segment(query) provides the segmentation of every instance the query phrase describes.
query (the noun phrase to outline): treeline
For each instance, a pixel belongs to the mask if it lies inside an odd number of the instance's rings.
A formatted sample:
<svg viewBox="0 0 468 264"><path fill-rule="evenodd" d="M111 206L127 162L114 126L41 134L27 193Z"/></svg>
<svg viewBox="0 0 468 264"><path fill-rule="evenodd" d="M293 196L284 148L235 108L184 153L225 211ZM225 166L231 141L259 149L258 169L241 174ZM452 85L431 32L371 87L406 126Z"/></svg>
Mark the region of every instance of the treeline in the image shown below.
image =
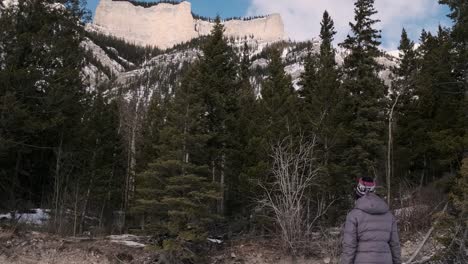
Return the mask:
<svg viewBox="0 0 468 264"><path fill-rule="evenodd" d="M145 8L150 8L148 7L156 6L163 3L168 4L177 5L181 3L181 1L164 0L160 0L156 2L134 1L136 0L111 0L114 1L120 1L129 2L134 5L137 6L141 6Z"/></svg>
<svg viewBox="0 0 468 264"><path fill-rule="evenodd" d="M229 17L225 19L222 19L222 22L225 22L233 20L247 21L264 18L268 16L250 16L248 17ZM199 20L211 22L215 22L216 18L212 18L204 16L199 15L192 12L192 15L194 19Z"/></svg>
<svg viewBox="0 0 468 264"><path fill-rule="evenodd" d="M110 58L122 65L128 70L132 69L134 67L142 64L146 60L163 53L161 50L155 47L147 46L144 47L133 43L130 43L121 38L109 35L102 34L97 32L89 31L84 32L88 38L91 39L94 43L102 48ZM134 64L135 65L129 65L128 61ZM123 57L128 62L122 60ZM114 49L117 51L116 53Z"/></svg>

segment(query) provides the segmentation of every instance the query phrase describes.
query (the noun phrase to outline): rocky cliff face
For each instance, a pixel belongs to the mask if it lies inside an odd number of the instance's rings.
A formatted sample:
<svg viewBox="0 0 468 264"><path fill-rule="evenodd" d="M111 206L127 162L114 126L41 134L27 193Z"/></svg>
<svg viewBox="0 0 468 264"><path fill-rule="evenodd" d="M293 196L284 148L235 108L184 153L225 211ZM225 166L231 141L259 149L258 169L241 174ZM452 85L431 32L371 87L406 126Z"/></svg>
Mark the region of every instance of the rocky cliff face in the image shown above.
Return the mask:
<svg viewBox="0 0 468 264"><path fill-rule="evenodd" d="M137 44L144 45L152 45L163 49L168 48L180 43L186 42L197 37L209 34L213 26L211 22L195 19L192 15L190 3L185 1L178 4L161 3L150 7L137 6L127 1L123 1L101 0L96 10L94 20L91 26L95 30L118 37ZM226 35L231 37L252 37L259 41L272 42L284 39L284 26L280 15L274 14L266 17L246 21L242 20L232 20L224 22L226 29Z"/></svg>

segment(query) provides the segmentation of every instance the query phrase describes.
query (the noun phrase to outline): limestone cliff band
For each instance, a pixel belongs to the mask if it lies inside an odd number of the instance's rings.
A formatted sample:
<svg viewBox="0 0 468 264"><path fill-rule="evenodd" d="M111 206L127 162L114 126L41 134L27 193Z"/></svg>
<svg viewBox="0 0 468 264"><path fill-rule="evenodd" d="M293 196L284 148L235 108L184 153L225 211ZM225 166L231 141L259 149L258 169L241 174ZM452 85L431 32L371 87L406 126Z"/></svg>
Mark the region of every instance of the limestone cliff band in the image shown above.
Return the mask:
<svg viewBox="0 0 468 264"><path fill-rule="evenodd" d="M93 24L90 26L99 32L125 39L130 42L144 46L149 45L164 49L169 48L177 44L183 43L195 38L209 34L213 26L212 22L194 18L192 14L191 5L188 1L184 1L177 4L167 3L162 3L148 7L139 6L127 1L123 1L101 0L96 10ZM236 19L222 22L225 26L225 35L231 37L252 37L259 41L272 42L281 40L285 37L284 26L281 16L278 14L272 14L267 16L250 20L240 20Z"/></svg>

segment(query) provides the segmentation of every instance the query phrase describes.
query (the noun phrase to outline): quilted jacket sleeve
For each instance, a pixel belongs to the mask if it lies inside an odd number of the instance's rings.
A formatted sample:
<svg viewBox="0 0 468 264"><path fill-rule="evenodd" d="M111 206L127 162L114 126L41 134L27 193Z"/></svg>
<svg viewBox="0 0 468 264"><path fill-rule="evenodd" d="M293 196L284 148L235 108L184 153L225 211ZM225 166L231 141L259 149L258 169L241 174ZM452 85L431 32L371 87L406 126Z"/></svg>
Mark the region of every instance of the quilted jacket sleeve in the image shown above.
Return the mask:
<svg viewBox="0 0 468 264"><path fill-rule="evenodd" d="M358 236L357 231L357 223L356 210L352 210L347 216L343 231L342 246L341 264L353 264L354 262L358 244L357 237Z"/></svg>
<svg viewBox="0 0 468 264"><path fill-rule="evenodd" d="M401 250L399 237L396 219L393 217L392 229L391 236L389 243L391 250L393 262L393 264L401 264Z"/></svg>

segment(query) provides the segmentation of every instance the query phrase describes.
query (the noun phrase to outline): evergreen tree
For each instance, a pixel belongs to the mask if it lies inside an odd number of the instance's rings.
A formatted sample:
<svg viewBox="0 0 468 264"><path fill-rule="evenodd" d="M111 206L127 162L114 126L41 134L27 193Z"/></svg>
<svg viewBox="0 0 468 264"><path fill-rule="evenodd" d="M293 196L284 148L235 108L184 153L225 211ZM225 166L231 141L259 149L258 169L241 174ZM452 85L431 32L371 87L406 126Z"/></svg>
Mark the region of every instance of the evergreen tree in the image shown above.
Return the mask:
<svg viewBox="0 0 468 264"><path fill-rule="evenodd" d="M420 69L416 84L417 108L414 118L415 131L417 143L413 148L415 169L422 172L421 178L427 177L429 173L433 174L449 169L453 171L457 168L463 148L462 140L464 133L463 114L464 110L464 95L459 92L454 92L452 84L456 83L456 73L454 70L454 57L451 51L452 45L449 36L449 32L445 29L439 28L438 35L424 34L422 43L420 49L421 54Z"/></svg>
<svg viewBox="0 0 468 264"><path fill-rule="evenodd" d="M55 193L54 203L57 203L59 193L67 194L61 190L61 179L65 174L62 168L66 165L73 166L76 142L76 136L84 108L85 89L81 82L80 70L83 64L83 52L80 45L83 35L82 25L85 14L79 1L72 0L62 1L64 5L53 8L57 1L34 1L19 1L16 6L4 9L0 18L0 53L2 57L0 64L0 81L2 85L0 90L1 104L0 130L2 161L2 180L7 178L4 193L11 193L9 201L14 205L16 198L29 197L30 202L37 204L53 197L41 197L47 193Z"/></svg>
<svg viewBox="0 0 468 264"><path fill-rule="evenodd" d="M146 169L147 165L153 160L159 156L159 150L156 148L160 141L160 130L164 125L167 114L166 109L167 103L163 96L154 93L151 99L145 116L143 121L142 128L141 138L138 143L139 147L138 148L139 150L137 160L137 167L136 171L139 173Z"/></svg>
<svg viewBox="0 0 468 264"><path fill-rule="evenodd" d="M468 6L466 1L460 0L448 1L450 0L440 0L440 3L448 5L451 11L449 17L453 20L454 24L451 33L452 45L456 51L454 70L456 74L456 83L450 84L451 88L450 89L451 93L465 93L468 86ZM465 130L465 136L464 145L468 145L468 134ZM465 126L468 122L465 115L465 120L462 120ZM466 98L465 103L466 105Z"/></svg>
<svg viewBox="0 0 468 264"><path fill-rule="evenodd" d="M393 69L393 73L396 79L392 82L392 104L396 103L395 112L396 125L395 134L395 144L394 146L395 152L392 157L394 166L397 173L393 174L402 178L405 177L410 170L411 164L411 152L414 147L413 143L414 137L413 133L415 129L413 120L416 103L415 98L415 90L416 80L418 73L418 57L414 46L414 42L409 39L406 30L403 28L399 48L399 58L400 62L399 66Z"/></svg>
<svg viewBox="0 0 468 264"><path fill-rule="evenodd" d="M301 78L301 82L302 88L300 92L303 102L305 120L304 129L309 136L316 136L318 145L315 150L323 167L320 184L326 192L334 193L344 191L341 186L346 186L346 180L343 176L344 171L339 162L339 157L342 150L339 148L343 135L342 122L341 118L343 109L343 94L340 81L341 75L340 70L335 61L335 50L332 43L335 34L334 23L326 10L322 18L320 36L321 40L320 51L319 55L309 54L305 62L305 71Z"/></svg>
<svg viewBox="0 0 468 264"><path fill-rule="evenodd" d="M203 101L206 106L207 130L210 136L208 143L208 156L210 160L210 168L212 175L212 181L220 183L223 200L219 201L218 208L219 213L224 214L225 208L226 189L232 177L236 177L235 172L239 170L231 162L237 157L233 157L233 152L237 144L235 134L236 116L238 109L238 104L237 63L237 59L232 49L228 44L224 36L224 27L221 23L219 15L215 20L215 24L211 33L206 43L203 47L203 55L198 66L198 74L195 82L199 85L203 95Z"/></svg>
<svg viewBox="0 0 468 264"><path fill-rule="evenodd" d="M320 53L317 55L309 54L305 63L305 71L302 76L302 78L300 94L304 100L305 115L307 116L307 121L306 130L318 135L320 138L323 153L326 153L335 143L336 135L339 130L337 126L339 122L338 118L342 109L339 109L343 94L342 96L340 81L340 73L335 60L335 51L332 44L334 33L335 35L333 21L325 10L321 24L321 32L320 36L322 41L320 47Z"/></svg>
<svg viewBox="0 0 468 264"><path fill-rule="evenodd" d="M256 135L258 128L256 122L256 115L258 108L254 89L250 82L251 73L250 68L251 63L250 58L250 51L246 42L244 44L242 57L240 59L238 86L239 85L237 102L238 106L238 110L236 114L235 134L236 142L236 146L232 149L231 162L233 171L229 183L229 196L227 200L229 212L228 215L238 216L240 215L245 216L249 213L248 209L251 204L251 199L254 192L255 183L252 183L257 176L251 174L249 170L258 162L257 151L258 147L254 144L253 139Z"/></svg>
<svg viewBox="0 0 468 264"><path fill-rule="evenodd" d="M376 177L379 170L379 162L383 157L384 116L386 87L378 76L378 72L381 67L377 64L376 59L380 54L378 47L380 36L379 30L374 29L374 25L380 20L371 19L377 12L374 7L374 0L358 0L355 4L355 23L349 23L353 34L348 36L341 46L349 50L350 54L345 58L343 87L346 93L346 128L348 136L347 147L343 155L346 159L345 163L348 168L350 179L363 175L369 175Z"/></svg>
<svg viewBox="0 0 468 264"><path fill-rule="evenodd" d="M297 97L292 86L291 77L285 73L280 50L273 48L269 51L269 56L270 62L267 69L267 76L262 85L261 92L260 112L261 112L264 132L263 136L265 140L264 145L268 149L270 144L274 144L278 141L288 136L292 136L297 135L299 129L297 117L294 112L297 105Z"/></svg>
<svg viewBox="0 0 468 264"><path fill-rule="evenodd" d="M204 94L202 89L197 83L199 65L195 65L184 78L181 85L176 91L173 100L168 107L167 120L159 134L158 157L149 165L147 170L140 174L137 179L137 198L132 209L133 213L145 216L142 224L145 231L161 238L158 246L166 251L175 258L195 262L198 244L206 240L208 225L218 217L211 210L215 203L219 198L219 187L210 179L208 142L211 136L206 129L208 122L206 115L207 107L204 101Z"/></svg>
<svg viewBox="0 0 468 264"><path fill-rule="evenodd" d="M73 194L81 196L79 209L80 217L79 222L79 232L82 233L85 222L85 216L94 215L99 218L99 223L101 227L106 223L111 223L113 219L111 219L113 211L122 209L122 196L125 170L123 165L125 161L124 156L124 148L122 139L119 133L119 110L116 101L105 97L103 93L108 90L108 86L104 85L98 88L90 104L90 108L85 112L83 126L80 132L79 136L81 144L80 149L83 167L73 183L68 187ZM74 230L74 235L78 230Z"/></svg>
<svg viewBox="0 0 468 264"><path fill-rule="evenodd" d="M462 81L466 85L468 81L468 6L465 0L440 0L439 2L446 5L450 8L451 12L448 16L453 20L454 24L451 33L452 43L457 52L456 57L456 65L455 69L458 75L459 81Z"/></svg>

